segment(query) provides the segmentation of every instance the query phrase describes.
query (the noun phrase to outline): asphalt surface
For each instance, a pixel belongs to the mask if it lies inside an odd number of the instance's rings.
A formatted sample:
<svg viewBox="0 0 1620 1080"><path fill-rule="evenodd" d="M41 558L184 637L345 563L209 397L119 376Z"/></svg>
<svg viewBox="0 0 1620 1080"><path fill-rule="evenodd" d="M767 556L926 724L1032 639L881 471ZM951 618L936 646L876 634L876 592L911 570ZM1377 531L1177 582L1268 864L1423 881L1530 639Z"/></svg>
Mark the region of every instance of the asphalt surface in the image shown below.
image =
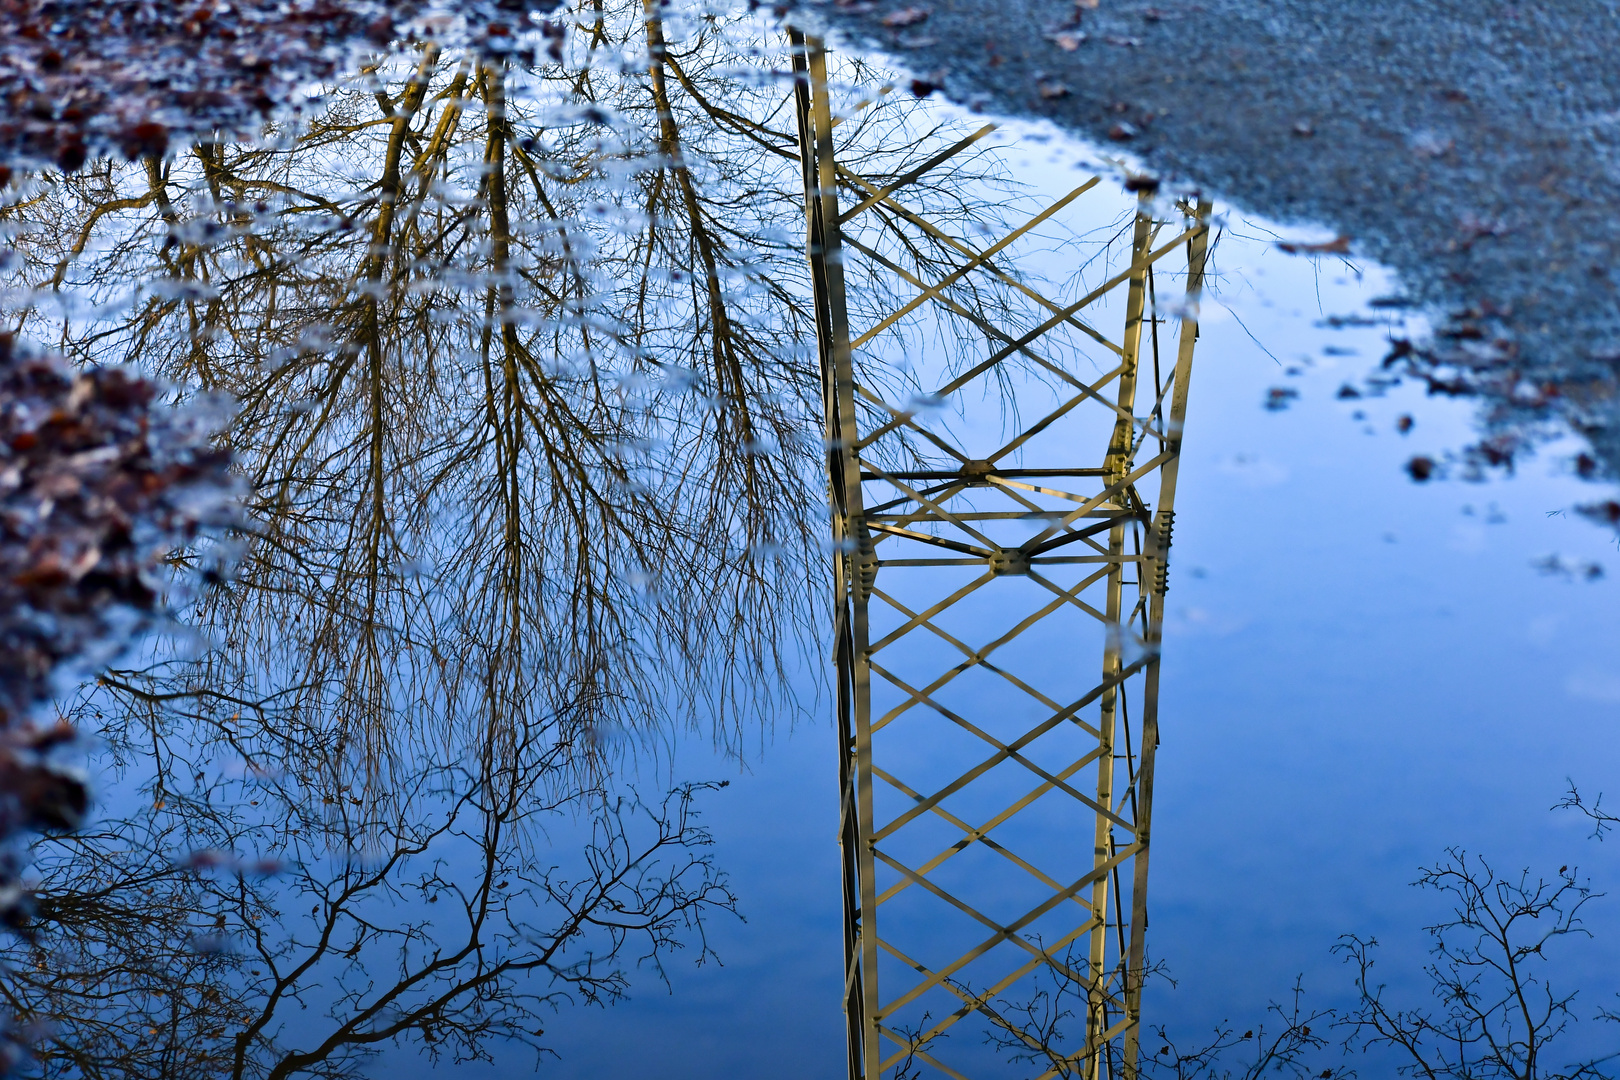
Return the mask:
<svg viewBox="0 0 1620 1080"><path fill-rule="evenodd" d="M1588 435L1610 473L1620 467L1620 419L1611 419L1620 360L1620 171L1620 3L1597 0L1426 0L1102 0L1098 10L1079 10L1068 0L855 0L844 5L804 1L792 21L829 27L850 45L882 49L952 98L986 111L1047 118L1083 137L1135 153L1170 184L1190 185L1276 221L1321 223L1349 238L1349 250L1397 269L1413 299L1433 309L1444 331L1399 362L1417 364L1438 390L1482 393L1486 432L1524 440L1542 419L1563 418Z"/></svg>

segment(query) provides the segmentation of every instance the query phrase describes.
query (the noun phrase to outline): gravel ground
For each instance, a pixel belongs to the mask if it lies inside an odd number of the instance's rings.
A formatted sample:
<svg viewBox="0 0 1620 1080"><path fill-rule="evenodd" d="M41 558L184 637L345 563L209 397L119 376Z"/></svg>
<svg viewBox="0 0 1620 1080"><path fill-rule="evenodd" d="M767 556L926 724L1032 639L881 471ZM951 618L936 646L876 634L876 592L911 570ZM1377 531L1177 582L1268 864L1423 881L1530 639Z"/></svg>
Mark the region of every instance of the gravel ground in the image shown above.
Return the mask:
<svg viewBox="0 0 1620 1080"><path fill-rule="evenodd" d="M844 4L808 3L790 18L808 26L825 22L849 42L886 51L955 99L988 111L1046 118L1095 142L1114 140L1174 184L1191 184L1251 211L1287 222L1316 221L1350 237L1350 250L1399 270L1413 298L1434 309L1443 330L1406 357L1437 390L1484 394L1486 434L1508 450L1542 419L1561 416L1588 434L1609 472L1620 472L1620 422L1611 422L1619 349L1620 209L1620 5L1610 0L1561 0L1542 4L1489 0L1104 0L1098 9L1081 11L1065 0L849 0Z"/></svg>
<svg viewBox="0 0 1620 1080"><path fill-rule="evenodd" d="M371 51L440 21L440 36L453 33L491 54L513 56L509 27L532 11L549 13L561 0L49 0L0 0L0 190L9 182L14 168L53 164L72 173L98 154L161 157L172 145L217 132L250 133L278 106L297 99L301 85L355 67Z"/></svg>

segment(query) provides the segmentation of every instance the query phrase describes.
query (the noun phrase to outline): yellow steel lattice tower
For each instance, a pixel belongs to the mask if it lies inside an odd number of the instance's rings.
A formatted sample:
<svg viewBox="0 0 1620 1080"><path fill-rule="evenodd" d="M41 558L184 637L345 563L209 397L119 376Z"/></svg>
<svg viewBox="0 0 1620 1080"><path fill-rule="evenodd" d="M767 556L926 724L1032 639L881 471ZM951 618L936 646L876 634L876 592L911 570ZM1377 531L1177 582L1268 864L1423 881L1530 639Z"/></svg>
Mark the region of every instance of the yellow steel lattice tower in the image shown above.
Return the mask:
<svg viewBox="0 0 1620 1080"><path fill-rule="evenodd" d="M1105 181L1094 176L994 242L962 239L931 221L918 184L993 131L989 125L903 175L868 179L842 166L822 44L794 33L794 71L831 487L849 1065L851 1078L936 1074L958 1077L1007 1075L1012 1060L1029 1076L1131 1077L1136 1075L1162 618L1178 461L1207 247L1208 203L1181 203L1158 219L1144 194L1113 245L1050 297L1029 286L1012 263L1017 245ZM926 313L978 335L979 359L933 364L911 338L901 350L899 376L882 378L883 345ZM851 328L850 271L864 259L863 273L889 274L913 292L906 302Z"/></svg>

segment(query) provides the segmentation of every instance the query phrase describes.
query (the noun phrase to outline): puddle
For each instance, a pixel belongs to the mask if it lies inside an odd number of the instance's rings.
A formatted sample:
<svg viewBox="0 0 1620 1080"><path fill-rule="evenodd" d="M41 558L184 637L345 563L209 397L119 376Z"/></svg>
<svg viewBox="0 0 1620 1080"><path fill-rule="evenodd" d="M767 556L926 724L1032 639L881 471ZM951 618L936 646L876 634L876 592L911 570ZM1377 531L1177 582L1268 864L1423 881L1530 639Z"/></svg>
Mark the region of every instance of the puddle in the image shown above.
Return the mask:
<svg viewBox="0 0 1620 1080"><path fill-rule="evenodd" d="M395 48L254 143L225 143L20 177L1 216L0 304L20 339L79 363L128 364L185 398L225 393L238 403L221 434L244 481L246 518L227 583L198 591L96 679L64 682L56 708L88 735L97 808L88 827L34 846L35 935L6 940L6 988L48 1074L83 1068L167 1076L506 1073L535 1064L560 1076L842 1075L836 767L826 655L824 449L786 43L761 16L669 10L660 65L649 71L640 7L598 8L526 31L532 64L449 47ZM1179 981L1149 986L1145 1021L1191 1046L1221 1022L1256 1024L1302 973L1320 1008L1345 1008L1349 974L1329 949L1346 932L1385 938L1393 987L1410 991L1431 905L1406 883L1451 844L1524 865L1589 864L1599 886L1617 876L1578 814L1547 812L1572 782L1594 798L1618 766L1614 541L1589 446L1563 428L1545 386L1486 399L1450 395L1424 351L1435 334L1387 271L1339 251L1331 234L1260 221L1219 203L1187 418L1165 639L1150 952ZM1104 170L1087 209L1032 233L1015 263L1022 280L1067 293L1103 276L1137 200L1119 183L1135 166L1035 125L1008 124L922 192L970 244ZM867 174L898 176L984 119L885 83L880 61L843 58L836 75L874 90L849 117ZM984 393L936 406L930 377L986 344L920 318L864 356L872 376L911 389L926 420L994 439L1031 399ZM1602 989L1620 939L1602 935L1558 969L1568 985ZM1068 641L1052 639L1020 661L1059 674L1075 665ZM894 300L874 278L850 290L856 315L880 314ZM196 574L177 564L161 580L192 588ZM1165 327L1184 312L1154 294Z"/></svg>

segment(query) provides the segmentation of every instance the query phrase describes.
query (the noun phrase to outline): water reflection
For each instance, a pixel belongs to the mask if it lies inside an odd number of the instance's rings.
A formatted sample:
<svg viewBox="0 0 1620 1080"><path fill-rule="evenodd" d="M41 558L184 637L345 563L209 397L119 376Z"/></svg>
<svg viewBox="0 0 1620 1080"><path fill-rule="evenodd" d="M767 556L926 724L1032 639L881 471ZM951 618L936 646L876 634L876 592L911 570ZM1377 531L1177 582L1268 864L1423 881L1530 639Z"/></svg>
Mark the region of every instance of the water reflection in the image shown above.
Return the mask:
<svg viewBox="0 0 1620 1080"><path fill-rule="evenodd" d="M46 1034L40 1067L50 1075L354 1075L379 1048L399 1042L445 1064L482 1058L492 1040L543 1048L546 1018L563 1003L610 1001L677 947L704 958L704 919L735 904L695 819L706 785L639 802L613 777L623 751L703 720L719 744L735 748L788 693L781 669L813 635L822 567L819 402L802 244L802 189L789 98L758 20L691 19L636 5L599 6L572 40L551 33L536 64L426 44L382 56L330 93L318 118L271 127L257 143L209 142L157 159L33 175L5 209L9 319L77 362L132 363L188 393L228 393L239 408L223 436L248 484L233 578L186 608L179 623L61 704L66 716L104 741L99 823L37 845L38 908L30 938L12 943L4 989L19 1020ZM871 175L902 172L957 136L952 123L918 119L917 102L894 99L856 117ZM957 189L973 167L932 184L947 223L978 209ZM877 282L863 282L865 303L885 302Z"/></svg>
<svg viewBox="0 0 1620 1080"><path fill-rule="evenodd" d="M802 203L788 92L763 22L628 4L591 6L571 33L536 29L535 62L426 44L385 54L330 92L319 117L272 126L260 143L213 142L137 164L110 162L30 178L0 218L17 256L6 268L8 321L79 361L132 362L190 391L224 390L241 404L225 437L250 485L249 519L232 581L189 609L180 627L63 704L67 714L104 739L101 818L93 827L39 845L40 904L33 938L11 943L2 987L15 1014L49 1032L41 1070L56 1075L353 1075L393 1045L448 1067L510 1044L542 1049L555 1008L620 996L641 963L706 955L705 920L735 905L694 813L713 802L704 786L635 802L614 777L624 753L696 722L730 750L760 731L759 714L789 703L781 675L814 640L823 567L818 393L802 246ZM901 176L965 130L898 93L843 120L865 132L863 174ZM924 188L942 222L995 216L969 181L1002 166L978 159ZM883 310L885 284L853 281L852 303Z"/></svg>
<svg viewBox="0 0 1620 1080"><path fill-rule="evenodd" d="M363 798L345 769L343 747L259 714L161 722L152 714L113 718L104 732L118 766L100 822L35 849L40 898L31 934L7 948L7 1002L21 1020L47 1033L39 1058L45 1076L361 1076L366 1060L390 1044L405 1044L444 1064L485 1058L491 1040L541 1049L549 1019L563 1003L610 1002L623 994L634 966L657 968L672 950L704 952L703 919L734 907L734 898L706 852L708 834L697 821L701 784L644 803L583 781L573 763L579 716L562 716L547 724L501 725L469 753L415 756L386 793Z"/></svg>
<svg viewBox="0 0 1620 1080"><path fill-rule="evenodd" d="M657 12L597 8L592 30L571 42L571 63L526 68L425 46L374 63L305 127L272 129L262 145L208 144L169 159L39 176L6 215L17 250L13 307L24 330L82 361L136 362L183 387L229 392L241 405L225 438L250 482L254 529L235 580L194 615L216 638L202 659L120 672L109 687L131 701L182 695L213 712L261 703L355 743L370 779L414 739L430 746L489 716L582 710L598 727L648 728L651 715L737 717L774 693L783 645L799 639L819 575L819 480L811 447L819 379L809 356L796 151L783 86L757 48L764 29L697 21L667 50ZM901 102L861 119L905 136L869 138L874 172L904 168L950 134L909 122L913 107ZM625 59L650 46L655 60L645 73Z"/></svg>
<svg viewBox="0 0 1620 1080"><path fill-rule="evenodd" d="M481 711L583 709L624 722L679 685L678 701L734 700L769 671L804 590L804 524L793 510L814 490L794 457L773 450L797 445L808 383L784 269L799 260L792 232L773 237L768 215L793 209L787 196L755 222L729 210L735 196L765 186L733 146L715 147L719 168L695 183L676 121L655 119L662 91L623 77L578 95L561 69L529 72L425 47L371 73L374 86L334 93L327 113L304 130L275 132L265 146L211 145L168 160L44 178L11 214L28 283L49 291L24 318L26 328L82 359L137 362L183 385L227 391L241 403L227 439L250 480L256 533L234 584L201 617L224 631L221 647L183 677L189 690L238 702L279 694L278 708L325 715L380 763L400 750L389 717L432 728ZM745 618L759 628L740 650L714 632ZM555 123L557 108L582 102L572 122ZM642 121L660 134L634 143ZM702 592L667 585L703 581Z"/></svg>

